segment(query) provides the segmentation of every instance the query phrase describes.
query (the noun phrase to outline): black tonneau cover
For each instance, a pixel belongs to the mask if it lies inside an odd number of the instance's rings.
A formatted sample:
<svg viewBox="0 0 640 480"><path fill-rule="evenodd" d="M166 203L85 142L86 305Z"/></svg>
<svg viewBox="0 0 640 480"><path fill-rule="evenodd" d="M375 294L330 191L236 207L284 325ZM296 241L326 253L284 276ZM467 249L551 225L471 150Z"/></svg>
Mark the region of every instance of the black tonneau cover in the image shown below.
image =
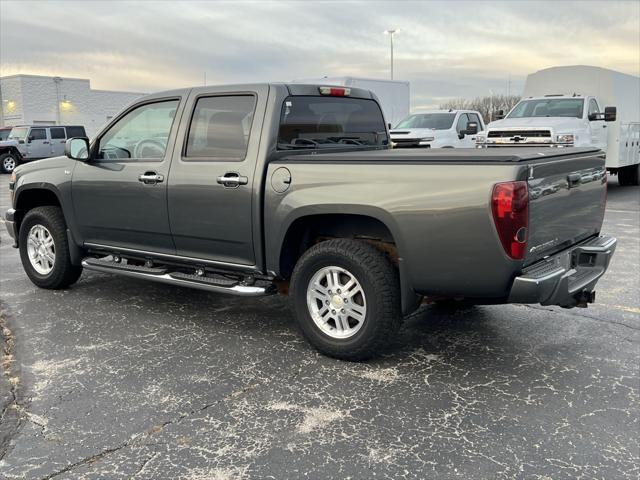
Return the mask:
<svg viewBox="0 0 640 480"><path fill-rule="evenodd" d="M557 158L569 158L579 156L591 156L604 153L596 148L586 147L574 148L503 147L499 148L477 149L398 149L331 152L324 150L313 150L313 154L308 153L287 155L279 161L287 161L332 162L341 163L345 162L382 163L501 163L509 162L514 163L532 161L546 161Z"/></svg>

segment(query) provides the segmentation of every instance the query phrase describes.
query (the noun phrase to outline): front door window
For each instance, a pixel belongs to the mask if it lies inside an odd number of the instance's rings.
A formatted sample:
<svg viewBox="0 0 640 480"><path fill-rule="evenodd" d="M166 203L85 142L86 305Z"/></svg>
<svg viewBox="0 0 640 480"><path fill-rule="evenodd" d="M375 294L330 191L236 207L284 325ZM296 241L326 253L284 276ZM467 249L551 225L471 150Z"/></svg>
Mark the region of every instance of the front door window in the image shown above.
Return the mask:
<svg viewBox="0 0 640 480"><path fill-rule="evenodd" d="M100 139L98 151L98 159L104 160L129 161L160 161L165 157L167 142L178 104L178 100L170 100L143 105L129 112L115 123Z"/></svg>

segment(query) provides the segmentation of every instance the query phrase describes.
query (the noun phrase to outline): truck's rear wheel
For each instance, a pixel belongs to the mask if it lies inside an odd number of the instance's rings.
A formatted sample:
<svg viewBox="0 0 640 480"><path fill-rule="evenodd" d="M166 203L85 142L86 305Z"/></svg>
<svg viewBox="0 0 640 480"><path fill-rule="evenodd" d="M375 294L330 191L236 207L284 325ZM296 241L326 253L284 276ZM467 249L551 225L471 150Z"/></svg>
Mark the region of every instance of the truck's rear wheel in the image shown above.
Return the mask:
<svg viewBox="0 0 640 480"><path fill-rule="evenodd" d="M639 185L640 169L640 164L636 164L620 168L618 171L618 181L621 186L635 186Z"/></svg>
<svg viewBox="0 0 640 480"><path fill-rule="evenodd" d="M36 286L48 289L59 289L64 288L76 282L81 275L82 267L73 265L71 261L66 230L66 224L61 209L54 206L45 206L32 209L25 216L20 226L19 238L20 254L23 267L27 275Z"/></svg>
<svg viewBox="0 0 640 480"><path fill-rule="evenodd" d="M4 173L12 173L14 169L18 166L18 161L15 155L11 153L5 153L0 155L0 170Z"/></svg>
<svg viewBox="0 0 640 480"><path fill-rule="evenodd" d="M313 346L326 355L352 361L363 360L379 353L400 325L401 318L398 273L385 254L365 242L341 239L322 242L309 249L296 264L290 284L290 299L293 312L305 337Z"/></svg>

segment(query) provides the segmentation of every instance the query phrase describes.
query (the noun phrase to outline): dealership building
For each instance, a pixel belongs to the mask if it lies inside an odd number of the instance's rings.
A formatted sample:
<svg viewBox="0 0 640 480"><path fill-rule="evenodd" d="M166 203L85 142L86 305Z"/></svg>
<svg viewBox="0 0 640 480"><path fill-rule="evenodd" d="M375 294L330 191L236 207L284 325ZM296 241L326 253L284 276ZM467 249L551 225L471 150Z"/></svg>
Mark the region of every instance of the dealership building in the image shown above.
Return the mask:
<svg viewBox="0 0 640 480"><path fill-rule="evenodd" d="M0 76L0 95L2 110L0 117L0 126L29 125L49 125L64 124L83 125L88 135L93 136L101 127L126 106L144 94L137 92L98 90L92 89L88 79L26 75Z"/></svg>

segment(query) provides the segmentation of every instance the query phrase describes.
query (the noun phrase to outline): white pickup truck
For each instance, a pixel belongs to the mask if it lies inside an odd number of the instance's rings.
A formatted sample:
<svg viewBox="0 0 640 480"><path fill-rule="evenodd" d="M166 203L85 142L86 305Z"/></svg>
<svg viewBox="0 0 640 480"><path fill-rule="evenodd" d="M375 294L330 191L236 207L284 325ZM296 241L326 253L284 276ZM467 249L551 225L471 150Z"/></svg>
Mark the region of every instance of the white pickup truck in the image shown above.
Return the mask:
<svg viewBox="0 0 640 480"><path fill-rule="evenodd" d="M422 113L412 114L398 123L395 129L390 130L391 141L394 148L475 148L476 134L486 128L479 112L468 110L435 110Z"/></svg>
<svg viewBox="0 0 640 480"><path fill-rule="evenodd" d="M527 76L523 98L506 116L499 112L499 119L490 123L485 132L476 136L476 143L479 148L509 146L596 147L606 152L606 166L610 173L617 174L621 185L639 185L640 172L640 78L596 67L582 66L548 68Z"/></svg>

